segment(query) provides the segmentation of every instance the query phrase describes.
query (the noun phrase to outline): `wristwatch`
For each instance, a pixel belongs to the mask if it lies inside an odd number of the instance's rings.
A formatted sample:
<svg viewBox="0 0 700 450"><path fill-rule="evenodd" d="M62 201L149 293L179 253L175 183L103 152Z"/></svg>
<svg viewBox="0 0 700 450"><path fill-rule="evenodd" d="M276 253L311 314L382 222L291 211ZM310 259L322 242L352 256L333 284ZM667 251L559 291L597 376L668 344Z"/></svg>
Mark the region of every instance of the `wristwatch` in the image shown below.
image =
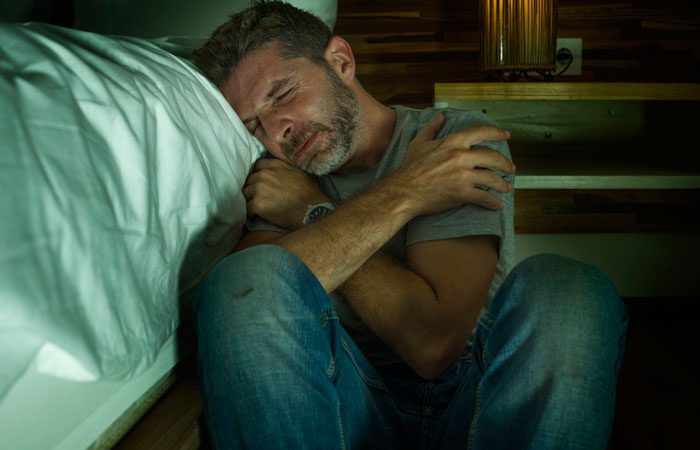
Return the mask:
<svg viewBox="0 0 700 450"><path fill-rule="evenodd" d="M327 215L335 209L335 205L328 202L322 203L308 206L306 213L303 219L303 224L308 225L313 222Z"/></svg>

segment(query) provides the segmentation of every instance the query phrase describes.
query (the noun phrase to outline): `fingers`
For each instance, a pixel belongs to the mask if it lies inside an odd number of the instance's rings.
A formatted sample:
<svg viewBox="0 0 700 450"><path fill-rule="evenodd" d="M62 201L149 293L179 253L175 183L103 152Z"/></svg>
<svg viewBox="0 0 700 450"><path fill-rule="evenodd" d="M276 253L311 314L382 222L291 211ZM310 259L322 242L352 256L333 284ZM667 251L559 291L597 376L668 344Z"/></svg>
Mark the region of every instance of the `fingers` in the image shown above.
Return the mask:
<svg viewBox="0 0 700 450"><path fill-rule="evenodd" d="M251 184L246 184L244 188L242 190L243 195L246 200L246 201L250 201L254 196L255 192L255 187Z"/></svg>
<svg viewBox="0 0 700 450"><path fill-rule="evenodd" d="M500 153L494 150L482 149L478 149L463 153L464 157L469 161L469 165L473 168L479 167L482 168L495 169L510 174L515 173L515 165L506 157Z"/></svg>
<svg viewBox="0 0 700 450"><path fill-rule="evenodd" d="M457 145L461 145L467 147L467 148L485 141L501 141L508 140L511 136L509 131L490 125L483 124L477 126L471 127L452 134L448 136Z"/></svg>
<svg viewBox="0 0 700 450"><path fill-rule="evenodd" d="M253 167L253 171L257 171L274 168L291 168L291 165L281 160L274 158L261 158L256 161Z"/></svg>
<svg viewBox="0 0 700 450"><path fill-rule="evenodd" d="M414 142L426 142L434 139L435 136L444 124L445 120L444 116L440 112L419 131L414 139Z"/></svg>
<svg viewBox="0 0 700 450"><path fill-rule="evenodd" d="M509 182L494 172L489 170L477 170L472 176L473 185L477 185L492 189L498 192L506 193L511 192L513 188L513 184Z"/></svg>
<svg viewBox="0 0 700 450"><path fill-rule="evenodd" d="M486 191L482 189L476 188L472 188L472 192L470 192L470 203L476 205L492 210L499 210L504 208L504 202L493 194Z"/></svg>

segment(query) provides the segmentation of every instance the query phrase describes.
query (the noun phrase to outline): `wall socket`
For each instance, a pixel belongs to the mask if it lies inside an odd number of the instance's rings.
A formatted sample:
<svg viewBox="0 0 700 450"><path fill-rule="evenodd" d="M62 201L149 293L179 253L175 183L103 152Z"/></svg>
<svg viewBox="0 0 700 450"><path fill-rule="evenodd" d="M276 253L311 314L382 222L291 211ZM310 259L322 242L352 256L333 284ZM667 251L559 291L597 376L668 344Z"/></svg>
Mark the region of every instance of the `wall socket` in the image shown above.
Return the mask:
<svg viewBox="0 0 700 450"><path fill-rule="evenodd" d="M574 76L581 75L582 65L582 38L564 38L562 39L557 39L557 52L563 48L569 49L573 55L573 60L569 68L560 76ZM555 74L559 73L567 66L557 62L556 67Z"/></svg>

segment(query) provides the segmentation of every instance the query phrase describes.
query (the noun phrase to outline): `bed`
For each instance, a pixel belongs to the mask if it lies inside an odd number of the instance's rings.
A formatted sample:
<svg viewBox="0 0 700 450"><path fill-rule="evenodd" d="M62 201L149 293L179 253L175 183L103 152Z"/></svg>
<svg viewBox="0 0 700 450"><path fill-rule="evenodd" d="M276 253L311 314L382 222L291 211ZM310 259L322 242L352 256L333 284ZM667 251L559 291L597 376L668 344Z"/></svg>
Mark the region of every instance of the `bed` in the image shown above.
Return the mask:
<svg viewBox="0 0 700 450"><path fill-rule="evenodd" d="M0 24L0 212L0 361L0 447L16 449L108 447L108 434L120 418L139 409L140 398L156 395L160 383L194 347L190 313L192 296L199 282L237 243L246 212L241 187L252 164L264 150L250 135L216 88L200 74L187 58L196 41L181 39L148 40L132 37L107 36L38 23Z"/></svg>

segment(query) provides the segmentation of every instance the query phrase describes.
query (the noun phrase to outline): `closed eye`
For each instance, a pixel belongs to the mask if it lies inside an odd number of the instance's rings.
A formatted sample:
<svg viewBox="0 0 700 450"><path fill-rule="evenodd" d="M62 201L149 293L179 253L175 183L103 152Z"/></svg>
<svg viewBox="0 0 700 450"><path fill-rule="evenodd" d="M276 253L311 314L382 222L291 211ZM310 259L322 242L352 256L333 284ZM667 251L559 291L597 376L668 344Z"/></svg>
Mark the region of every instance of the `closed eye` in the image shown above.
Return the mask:
<svg viewBox="0 0 700 450"><path fill-rule="evenodd" d="M276 101L280 101L284 99L286 97L292 92L293 88L290 88L282 94L277 97L276 100Z"/></svg>

